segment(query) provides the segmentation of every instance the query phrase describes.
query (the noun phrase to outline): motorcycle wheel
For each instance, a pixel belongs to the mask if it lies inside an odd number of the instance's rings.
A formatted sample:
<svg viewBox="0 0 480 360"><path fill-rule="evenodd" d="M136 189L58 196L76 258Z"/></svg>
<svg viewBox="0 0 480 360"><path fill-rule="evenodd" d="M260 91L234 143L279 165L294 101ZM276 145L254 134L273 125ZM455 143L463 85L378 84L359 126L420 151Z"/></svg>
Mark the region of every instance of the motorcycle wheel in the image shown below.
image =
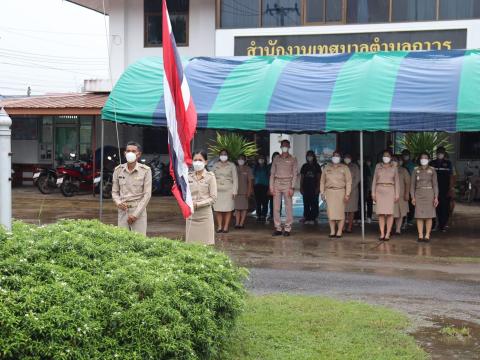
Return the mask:
<svg viewBox="0 0 480 360"><path fill-rule="evenodd" d="M60 188L60 189L62 193L65 197L70 197L74 196L77 191L78 191L77 187L69 178L65 179L64 180Z"/></svg>
<svg viewBox="0 0 480 360"><path fill-rule="evenodd" d="M103 185L103 198L106 199L111 199L112 195L112 183L110 179L106 180L104 180Z"/></svg>
<svg viewBox="0 0 480 360"><path fill-rule="evenodd" d="M47 175L41 175L37 180L37 184L36 182L37 187L42 194L49 194L51 193L53 189L49 186L49 180Z"/></svg>

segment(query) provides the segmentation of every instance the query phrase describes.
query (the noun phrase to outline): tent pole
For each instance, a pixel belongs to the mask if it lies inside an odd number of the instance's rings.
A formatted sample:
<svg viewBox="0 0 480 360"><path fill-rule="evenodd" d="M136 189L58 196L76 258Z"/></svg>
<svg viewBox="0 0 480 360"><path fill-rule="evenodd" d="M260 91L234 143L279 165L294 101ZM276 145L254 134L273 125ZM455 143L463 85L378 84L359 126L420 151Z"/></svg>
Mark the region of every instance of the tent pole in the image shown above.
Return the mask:
<svg viewBox="0 0 480 360"><path fill-rule="evenodd" d="M99 216L99 220L102 221L103 217L103 181L104 161L104 120L100 118L101 124L101 150L100 157L101 155L100 164L100 199Z"/></svg>
<svg viewBox="0 0 480 360"><path fill-rule="evenodd" d="M364 158L363 137L363 131L360 131L360 171L361 201L361 217L362 237L362 241L365 241L365 205L364 198L365 200L364 187Z"/></svg>

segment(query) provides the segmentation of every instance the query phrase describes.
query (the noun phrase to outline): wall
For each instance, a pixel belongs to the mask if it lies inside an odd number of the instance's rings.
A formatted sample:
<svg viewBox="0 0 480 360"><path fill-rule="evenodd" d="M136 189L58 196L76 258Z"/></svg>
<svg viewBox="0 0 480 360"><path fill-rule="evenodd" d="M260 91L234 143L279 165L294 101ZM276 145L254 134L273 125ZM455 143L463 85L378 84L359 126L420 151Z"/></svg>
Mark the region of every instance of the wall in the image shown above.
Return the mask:
<svg viewBox="0 0 480 360"><path fill-rule="evenodd" d="M38 157L38 140L12 140L12 163L19 164L36 164L39 162ZM48 164L52 161L47 161Z"/></svg>
<svg viewBox="0 0 480 360"><path fill-rule="evenodd" d="M144 48L144 23L143 0L116 0L111 4L110 17L111 51L111 62L113 82L115 83L128 65L133 63L142 57L151 56L162 56L162 48L158 47L150 48ZM178 47L181 56L213 56L215 52L215 0L190 0L189 31L189 47Z"/></svg>

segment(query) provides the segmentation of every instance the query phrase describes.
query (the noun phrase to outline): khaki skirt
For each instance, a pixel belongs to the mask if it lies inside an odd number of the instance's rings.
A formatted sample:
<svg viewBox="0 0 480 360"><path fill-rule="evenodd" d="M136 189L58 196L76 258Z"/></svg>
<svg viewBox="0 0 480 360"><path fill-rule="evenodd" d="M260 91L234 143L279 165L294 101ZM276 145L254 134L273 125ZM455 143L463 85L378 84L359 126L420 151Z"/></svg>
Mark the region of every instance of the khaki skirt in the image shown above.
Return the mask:
<svg viewBox="0 0 480 360"><path fill-rule="evenodd" d="M376 190L376 215L394 215L395 193L395 187L393 186L377 185Z"/></svg>
<svg viewBox="0 0 480 360"><path fill-rule="evenodd" d="M240 194L235 196L235 210L248 210L249 208L249 203L247 195L244 195Z"/></svg>
<svg viewBox="0 0 480 360"><path fill-rule="evenodd" d="M213 215L212 208L209 206L195 210L193 215L186 220L186 243L194 243L207 245L211 245L215 244L215 233Z"/></svg>
<svg viewBox="0 0 480 360"><path fill-rule="evenodd" d="M398 202L394 204L394 217L397 218L402 218L406 216L407 216L409 210L408 201L403 200L403 198L402 196Z"/></svg>
<svg viewBox="0 0 480 360"><path fill-rule="evenodd" d="M358 186L356 186L354 190L353 187L351 193L349 200L346 205L345 208L345 212L352 213L352 212L356 212L358 211L359 199L359 193Z"/></svg>
<svg viewBox="0 0 480 360"><path fill-rule="evenodd" d="M213 206L214 206L214 210L218 212L230 212L234 210L235 208L235 202L233 196L233 186L232 188L218 189L217 190L217 198Z"/></svg>
<svg viewBox="0 0 480 360"><path fill-rule="evenodd" d="M420 219L432 219L436 217L436 210L433 203L434 201L434 193L433 189L424 189L420 188L415 190L415 198L416 202L415 207L415 218Z"/></svg>
<svg viewBox="0 0 480 360"><path fill-rule="evenodd" d="M345 204L344 200L346 192L346 189L328 189L325 191L325 195L327 206L327 215L329 220L335 220L333 221L341 220L345 220Z"/></svg>

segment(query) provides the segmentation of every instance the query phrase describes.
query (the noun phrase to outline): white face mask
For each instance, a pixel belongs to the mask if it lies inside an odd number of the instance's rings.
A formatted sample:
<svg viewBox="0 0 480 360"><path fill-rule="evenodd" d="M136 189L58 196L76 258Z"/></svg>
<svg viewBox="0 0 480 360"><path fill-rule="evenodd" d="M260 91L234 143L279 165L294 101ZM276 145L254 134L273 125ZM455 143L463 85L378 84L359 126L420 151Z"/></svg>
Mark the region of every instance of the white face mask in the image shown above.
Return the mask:
<svg viewBox="0 0 480 360"><path fill-rule="evenodd" d="M429 162L429 160L424 158L420 159L420 164L423 166L427 166Z"/></svg>
<svg viewBox="0 0 480 360"><path fill-rule="evenodd" d="M385 164L389 164L391 162L391 158L389 157L385 157L387 156L383 157L383 159L382 159Z"/></svg>
<svg viewBox="0 0 480 360"><path fill-rule="evenodd" d="M228 160L228 156L226 155L221 155L219 156L220 160L220 161L225 162Z"/></svg>
<svg viewBox="0 0 480 360"><path fill-rule="evenodd" d="M344 161L346 165L347 163L347 165L351 163L351 159L349 158L345 158Z"/></svg>
<svg viewBox="0 0 480 360"><path fill-rule="evenodd" d="M281 147L281 151L284 153L288 153L289 151L289 147Z"/></svg>
<svg viewBox="0 0 480 360"><path fill-rule="evenodd" d="M311 156L307 156L307 158L306 158L308 162L312 162L313 161L313 157Z"/></svg>
<svg viewBox="0 0 480 360"><path fill-rule="evenodd" d="M245 160L240 159L239 161L238 159L238 165L243 166L245 164Z"/></svg>
<svg viewBox="0 0 480 360"><path fill-rule="evenodd" d="M443 160L445 158L445 154L441 153L439 153L438 155L437 153L437 158L441 160Z"/></svg>
<svg viewBox="0 0 480 360"><path fill-rule="evenodd" d="M126 157L126 161L129 163L134 163L137 159L137 155L135 153L131 152L127 152L125 156Z"/></svg>
<svg viewBox="0 0 480 360"><path fill-rule="evenodd" d="M265 163L265 160L263 159L259 159L258 162L261 166L262 165Z"/></svg>
<svg viewBox="0 0 480 360"><path fill-rule="evenodd" d="M205 166L205 163L202 161L195 161L194 160L193 165L194 170L198 172L204 170Z"/></svg>
<svg viewBox="0 0 480 360"><path fill-rule="evenodd" d="M332 163L335 164L339 164L341 159L341 158L337 156L333 156L335 157L332 157Z"/></svg>
<svg viewBox="0 0 480 360"><path fill-rule="evenodd" d="M408 161L410 159L409 155L404 155L403 157L404 161Z"/></svg>

